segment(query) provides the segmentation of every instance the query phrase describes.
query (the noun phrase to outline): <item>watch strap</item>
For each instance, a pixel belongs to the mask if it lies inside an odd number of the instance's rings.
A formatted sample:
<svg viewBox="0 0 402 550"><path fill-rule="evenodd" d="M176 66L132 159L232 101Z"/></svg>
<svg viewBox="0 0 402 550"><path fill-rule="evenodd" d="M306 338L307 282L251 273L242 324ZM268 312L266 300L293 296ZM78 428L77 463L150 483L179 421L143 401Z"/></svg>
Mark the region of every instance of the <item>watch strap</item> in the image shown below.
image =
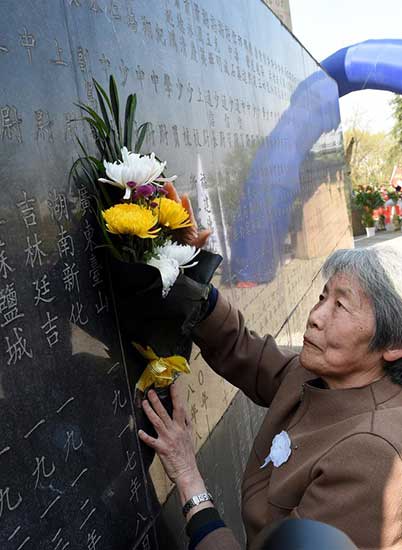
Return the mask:
<svg viewBox="0 0 402 550"><path fill-rule="evenodd" d="M184 505L182 509L183 515L186 517L190 510L196 506L204 502L211 501L213 504L213 499L212 495L208 492L204 492L197 495L192 496Z"/></svg>

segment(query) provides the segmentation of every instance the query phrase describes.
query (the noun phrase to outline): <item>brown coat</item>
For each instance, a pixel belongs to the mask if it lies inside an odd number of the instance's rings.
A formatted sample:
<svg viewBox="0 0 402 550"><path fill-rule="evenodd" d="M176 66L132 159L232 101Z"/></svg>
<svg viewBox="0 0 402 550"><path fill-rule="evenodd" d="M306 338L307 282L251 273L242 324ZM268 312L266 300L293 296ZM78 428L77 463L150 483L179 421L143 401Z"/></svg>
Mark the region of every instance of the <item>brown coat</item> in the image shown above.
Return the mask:
<svg viewBox="0 0 402 550"><path fill-rule="evenodd" d="M261 338L246 329L243 317L221 295L212 314L196 328L194 338L208 364L220 375L239 388L256 403L270 408L254 443L244 476L242 488L242 512L249 545L263 527L279 519L290 517L315 519L341 528L360 549L402 549L402 387L394 384L387 377L362 388L334 390L324 388L322 382L300 366L297 354L280 350L271 336ZM283 430L288 431L292 444L292 452L288 461L277 469L271 465L259 469L269 452L273 437ZM238 549L234 540L230 542L227 530L221 530L227 543L217 546L218 531L209 535L197 546L197 550L208 550L213 548Z"/></svg>

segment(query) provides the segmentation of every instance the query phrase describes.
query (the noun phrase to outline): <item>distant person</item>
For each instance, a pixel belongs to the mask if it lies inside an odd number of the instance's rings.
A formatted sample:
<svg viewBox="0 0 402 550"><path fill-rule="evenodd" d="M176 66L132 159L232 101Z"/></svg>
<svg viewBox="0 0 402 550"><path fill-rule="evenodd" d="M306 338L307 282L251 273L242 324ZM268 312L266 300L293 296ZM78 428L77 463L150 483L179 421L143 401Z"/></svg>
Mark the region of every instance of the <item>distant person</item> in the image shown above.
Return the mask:
<svg viewBox="0 0 402 550"><path fill-rule="evenodd" d="M215 289L211 289L209 315L196 325L193 336L205 360L215 371L240 389L256 403L269 409L253 446L242 484L242 512L249 548L264 528L286 518L300 518L320 521L340 529L361 549L402 549L402 337L402 258L390 249L364 249L336 250L323 265L325 285L307 320L303 347L300 353L281 350L271 336L260 337L246 328L242 315ZM198 503L191 497L206 493L206 487L197 467L189 418L173 385L172 392L174 407L173 420L165 411L154 392L149 392L149 402L144 402L144 409L159 435L156 440L140 431L140 438L158 453L168 475L176 485L183 506L188 502L185 512L191 537L190 547L199 550L239 548L232 534L224 525L210 500ZM183 235L184 242L192 242L196 236L193 231ZM169 300L177 300L181 297L173 295L161 307L169 308Z"/></svg>

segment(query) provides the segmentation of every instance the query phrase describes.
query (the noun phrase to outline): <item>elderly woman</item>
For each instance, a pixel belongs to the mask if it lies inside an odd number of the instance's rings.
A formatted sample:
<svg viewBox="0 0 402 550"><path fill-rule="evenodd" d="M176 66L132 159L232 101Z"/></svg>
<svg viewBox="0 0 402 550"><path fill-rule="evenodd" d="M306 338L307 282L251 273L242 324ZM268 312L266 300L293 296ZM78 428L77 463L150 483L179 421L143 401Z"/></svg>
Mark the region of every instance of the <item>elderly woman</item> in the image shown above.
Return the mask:
<svg viewBox="0 0 402 550"><path fill-rule="evenodd" d="M194 338L205 360L215 371L240 389L256 403L269 409L254 443L244 475L242 490L242 512L249 546L264 527L283 518L305 518L322 521L344 531L360 549L401 549L402 545L402 261L392 250L366 249L338 250L327 259L323 268L325 285L307 320L303 347L300 354L279 349L271 335L261 338L246 328L241 314L223 297L214 290L210 294L212 312L195 327ZM186 508L189 533L197 550L217 548L238 549L236 541L219 517L210 499L198 504L193 497L207 491L196 464L188 418L173 386L174 414L171 420L152 391L143 407L158 432L158 440L140 432L141 439L157 451L169 476L176 484L183 505L189 502Z"/></svg>

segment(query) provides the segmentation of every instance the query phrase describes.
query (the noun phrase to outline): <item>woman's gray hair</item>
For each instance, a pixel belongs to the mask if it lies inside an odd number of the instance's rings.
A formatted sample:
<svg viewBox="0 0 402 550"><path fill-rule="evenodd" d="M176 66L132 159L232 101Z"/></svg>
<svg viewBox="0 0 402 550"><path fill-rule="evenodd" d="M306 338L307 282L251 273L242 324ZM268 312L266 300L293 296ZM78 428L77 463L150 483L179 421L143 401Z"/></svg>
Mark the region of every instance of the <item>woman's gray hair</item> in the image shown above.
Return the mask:
<svg viewBox="0 0 402 550"><path fill-rule="evenodd" d="M374 311L376 327L370 346L370 350L379 350L402 348L402 256L389 247L373 248L343 249L335 251L325 262L323 268L324 277L328 279L338 273L344 273L356 276L362 288L371 301ZM391 362L385 362L384 367L386 371L396 383L402 384L402 360Z"/></svg>

